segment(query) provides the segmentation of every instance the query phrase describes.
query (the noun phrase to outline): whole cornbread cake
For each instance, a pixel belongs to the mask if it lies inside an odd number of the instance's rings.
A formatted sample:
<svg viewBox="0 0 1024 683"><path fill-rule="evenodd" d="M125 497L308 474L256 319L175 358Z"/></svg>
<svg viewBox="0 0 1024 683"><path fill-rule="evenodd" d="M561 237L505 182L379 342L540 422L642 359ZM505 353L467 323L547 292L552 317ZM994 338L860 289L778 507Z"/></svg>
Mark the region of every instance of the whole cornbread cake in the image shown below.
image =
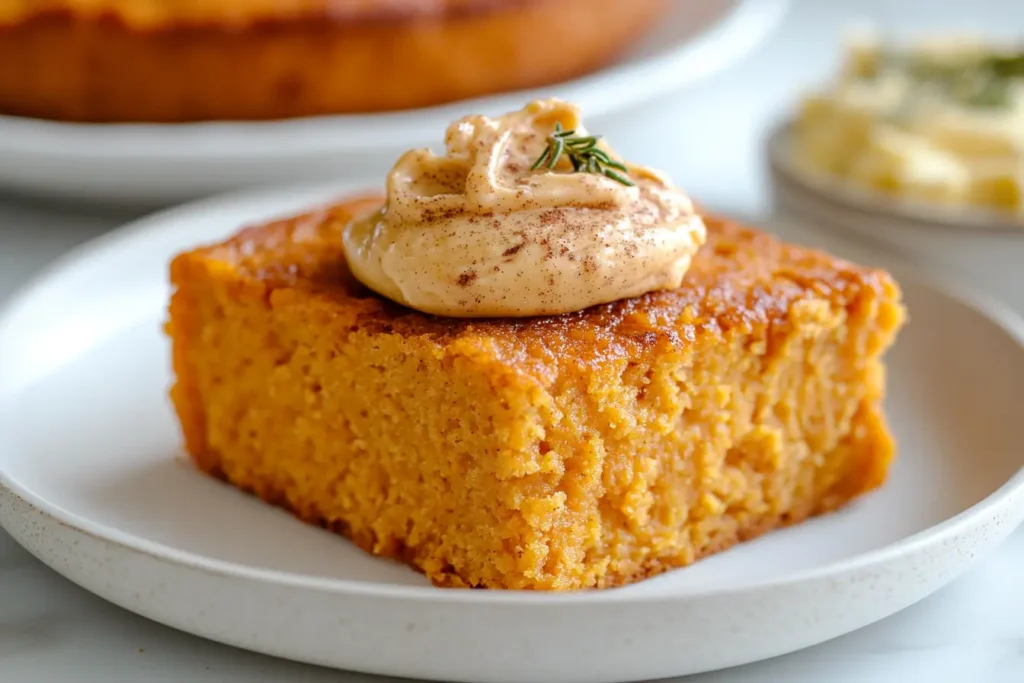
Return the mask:
<svg viewBox="0 0 1024 683"><path fill-rule="evenodd" d="M890 277L710 216L702 220L705 237L679 284L561 314L487 318L423 313L379 295L354 276L345 244L354 226L377 215L385 196L366 196L245 230L224 243L181 254L173 262L169 326L176 379L171 395L196 466L307 520L343 534L367 551L411 564L440 586L565 590L617 586L684 565L768 531L835 509L883 483L895 449L881 409L885 387L882 357L904 319L898 287ZM639 169L626 166L642 198L649 189ZM471 305L490 300L484 289Z"/></svg>
<svg viewBox="0 0 1024 683"><path fill-rule="evenodd" d="M183 122L213 120L255 120L408 109L546 85L574 78L604 67L635 45L674 3L664 0L421 0L0 0L0 113L77 122Z"/></svg>

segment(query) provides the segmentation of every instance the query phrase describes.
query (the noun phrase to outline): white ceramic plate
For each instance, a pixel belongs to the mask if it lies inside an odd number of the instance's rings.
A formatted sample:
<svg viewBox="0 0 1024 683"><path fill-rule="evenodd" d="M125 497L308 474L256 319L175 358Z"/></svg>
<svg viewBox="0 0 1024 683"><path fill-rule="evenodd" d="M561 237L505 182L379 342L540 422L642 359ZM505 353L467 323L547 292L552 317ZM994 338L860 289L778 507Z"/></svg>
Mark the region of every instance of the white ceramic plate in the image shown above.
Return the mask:
<svg viewBox="0 0 1024 683"><path fill-rule="evenodd" d="M513 93L449 105L396 113L303 118L288 121L205 123L178 125L82 125L0 116L0 186L18 191L83 199L147 204L178 201L247 186L328 178L381 176L399 154L409 148L438 144L449 121L469 113L496 114L520 108L527 100L542 96L556 95L581 105L589 120L597 121L695 82L739 59L774 30L784 15L789 0L703 0L699 5L689 0L680 5L631 56L615 66L577 80L530 92Z"/></svg>
<svg viewBox="0 0 1024 683"><path fill-rule="evenodd" d="M878 620L913 603L954 578L1011 532L1024 515L1024 476L1018 426L1024 422L1024 321L975 295L943 290L901 272L912 319L891 355L889 412L902 448L889 485L842 512L773 534L692 566L619 590L564 595L435 589L410 569L365 555L341 538L304 524L193 470L179 455L179 437L165 394L169 382L168 349L160 331L167 296L166 265L175 251L225 236L241 224L327 200L341 189L321 187L219 198L173 210L102 238L59 262L14 300L0 322L0 522L18 541L58 572L114 603L166 624L218 641L293 659L368 672L454 681L595 683L674 676L741 664L809 646Z"/></svg>

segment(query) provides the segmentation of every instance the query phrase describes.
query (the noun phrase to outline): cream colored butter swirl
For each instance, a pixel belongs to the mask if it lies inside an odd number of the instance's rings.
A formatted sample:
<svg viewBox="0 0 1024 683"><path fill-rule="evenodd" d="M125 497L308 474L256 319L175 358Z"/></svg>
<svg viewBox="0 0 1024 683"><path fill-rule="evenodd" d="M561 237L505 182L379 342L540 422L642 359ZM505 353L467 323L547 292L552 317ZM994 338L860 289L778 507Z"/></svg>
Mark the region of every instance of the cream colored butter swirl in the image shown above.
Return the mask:
<svg viewBox="0 0 1024 683"><path fill-rule="evenodd" d="M560 314L680 285L694 255L706 238L705 228L688 197L657 172L628 164L632 187L595 173L574 172L564 156L555 169L534 171L530 167L543 152L556 123L585 136L577 107L558 100L544 100L502 117L469 116L451 124L446 135L446 155L439 156L426 149L409 151L400 158L388 176L386 204L379 210L348 225L343 237L351 272L368 287L389 299L426 313L452 317L514 317Z"/></svg>

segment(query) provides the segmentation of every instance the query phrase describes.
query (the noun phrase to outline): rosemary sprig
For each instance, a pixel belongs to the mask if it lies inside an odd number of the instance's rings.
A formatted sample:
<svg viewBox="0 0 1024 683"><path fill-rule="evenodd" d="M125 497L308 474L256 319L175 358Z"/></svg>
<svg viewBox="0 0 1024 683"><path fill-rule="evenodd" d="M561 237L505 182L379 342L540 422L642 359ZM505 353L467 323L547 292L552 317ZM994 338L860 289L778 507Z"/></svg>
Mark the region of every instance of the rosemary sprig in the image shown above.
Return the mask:
<svg viewBox="0 0 1024 683"><path fill-rule="evenodd" d="M1017 51L1004 54L998 54L992 55L982 60L981 67L1000 77L1007 78L1017 78L1024 77L1024 52Z"/></svg>
<svg viewBox="0 0 1024 683"><path fill-rule="evenodd" d="M548 144L544 151L531 167L531 171L543 167L554 169L563 155L567 156L575 172L584 172L602 175L627 186L635 186L628 176L628 168L623 164L611 158L609 154L598 147L599 136L578 136L575 130L564 131L560 122L556 122L553 133L548 137Z"/></svg>
<svg viewBox="0 0 1024 683"><path fill-rule="evenodd" d="M955 102L972 107L993 109L1008 107L1011 103L1014 83L1024 78L1024 52L1018 51L991 54L980 57L971 56L956 60L938 61L927 56L915 55L890 50L883 53L879 61L880 67L875 73L867 74L865 78L877 77L879 71L890 70L905 71L917 88L928 88L940 92Z"/></svg>

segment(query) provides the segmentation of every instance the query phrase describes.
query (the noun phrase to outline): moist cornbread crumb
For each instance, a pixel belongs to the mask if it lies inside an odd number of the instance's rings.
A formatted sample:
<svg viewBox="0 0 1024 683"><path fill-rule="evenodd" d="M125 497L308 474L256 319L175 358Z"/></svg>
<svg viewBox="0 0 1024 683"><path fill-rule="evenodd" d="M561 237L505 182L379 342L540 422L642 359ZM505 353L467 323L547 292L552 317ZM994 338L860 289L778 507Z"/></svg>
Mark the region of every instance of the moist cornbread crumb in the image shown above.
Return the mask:
<svg viewBox="0 0 1024 683"><path fill-rule="evenodd" d="M894 449L881 406L885 386L882 356L905 318L897 284L883 271L864 268L707 216L708 240L679 288L555 317L496 320L458 320L422 315L376 296L356 282L345 266L340 232L351 216L379 207L380 197L366 197L243 231L224 243L180 254L170 266L174 290L168 323L176 380L171 393L188 449L198 468L349 538L368 552L409 563L441 586L565 590L622 585L683 565L769 531L837 508L884 483Z"/></svg>

